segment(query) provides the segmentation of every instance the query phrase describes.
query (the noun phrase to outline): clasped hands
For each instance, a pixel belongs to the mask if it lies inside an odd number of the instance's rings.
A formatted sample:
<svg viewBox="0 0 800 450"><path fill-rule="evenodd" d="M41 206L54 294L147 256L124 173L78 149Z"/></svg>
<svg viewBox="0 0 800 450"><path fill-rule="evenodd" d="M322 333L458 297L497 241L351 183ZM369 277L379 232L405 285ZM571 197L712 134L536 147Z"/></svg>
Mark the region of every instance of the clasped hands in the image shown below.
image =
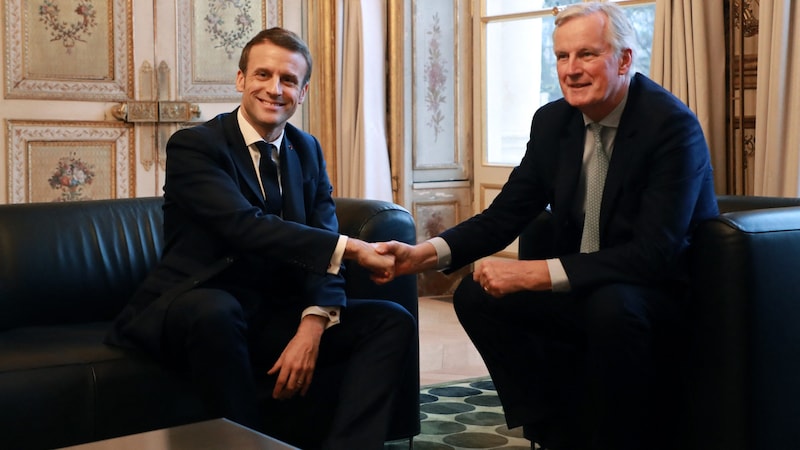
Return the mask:
<svg viewBox="0 0 800 450"><path fill-rule="evenodd" d="M370 271L370 279L377 284L386 284L398 276L420 272L436 266L436 252L431 244L422 244L414 246L396 241L369 243L351 238L348 242L347 249L345 253L346 257L353 259L360 265Z"/></svg>
<svg viewBox="0 0 800 450"><path fill-rule="evenodd" d="M473 280L481 285L488 294L498 298L515 292L526 290L539 291L551 289L551 281L547 263L543 260L534 260L524 261L498 258L482 260L476 267L473 273ZM401 275L418 273L437 268L438 258L436 251L432 244L425 242L415 245L411 245L396 241L389 241L370 244L377 255L391 258L381 260L384 264L390 260L394 263L392 267L381 266L374 270L368 267L372 272L371 280L379 284L384 284Z"/></svg>

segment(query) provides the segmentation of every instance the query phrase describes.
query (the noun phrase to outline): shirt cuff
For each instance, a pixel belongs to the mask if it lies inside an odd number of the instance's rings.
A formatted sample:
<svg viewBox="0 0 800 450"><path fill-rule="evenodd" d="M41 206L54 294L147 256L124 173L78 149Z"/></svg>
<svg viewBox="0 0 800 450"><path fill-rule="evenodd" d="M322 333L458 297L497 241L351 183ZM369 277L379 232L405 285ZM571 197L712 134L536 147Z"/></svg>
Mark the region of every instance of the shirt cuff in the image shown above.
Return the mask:
<svg viewBox="0 0 800 450"><path fill-rule="evenodd" d="M560 293L570 292L571 288L569 281L560 259L547 259L546 261L550 275L552 288L552 291Z"/></svg>
<svg viewBox="0 0 800 450"><path fill-rule="evenodd" d="M340 270L346 246L348 237L344 235L340 235L332 256L328 266L327 273L334 275L338 275Z"/></svg>
<svg viewBox="0 0 800 450"><path fill-rule="evenodd" d="M450 267L452 261L452 257L451 250L449 246L446 241L442 238L437 236L432 238L426 241L432 244L435 249L437 257L437 269L442 270L446 269Z"/></svg>
<svg viewBox="0 0 800 450"><path fill-rule="evenodd" d="M336 306L309 306L302 312L301 318L307 315L311 314L320 316L325 317L328 319L325 329L329 328L340 323L340 307Z"/></svg>

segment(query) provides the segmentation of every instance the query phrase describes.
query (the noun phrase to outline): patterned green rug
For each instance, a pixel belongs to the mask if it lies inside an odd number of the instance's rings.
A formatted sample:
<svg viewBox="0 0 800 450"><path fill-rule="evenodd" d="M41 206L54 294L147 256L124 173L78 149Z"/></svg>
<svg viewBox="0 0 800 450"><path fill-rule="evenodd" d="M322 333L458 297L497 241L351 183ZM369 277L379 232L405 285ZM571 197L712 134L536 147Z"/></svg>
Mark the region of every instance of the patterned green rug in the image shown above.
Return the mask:
<svg viewBox="0 0 800 450"><path fill-rule="evenodd" d="M423 387L420 392L421 434L413 438L413 450L447 450L480 449L531 450L531 442L523 438L521 428L510 430L506 427L504 414L491 379L483 378ZM408 449L408 441L386 444L385 449Z"/></svg>

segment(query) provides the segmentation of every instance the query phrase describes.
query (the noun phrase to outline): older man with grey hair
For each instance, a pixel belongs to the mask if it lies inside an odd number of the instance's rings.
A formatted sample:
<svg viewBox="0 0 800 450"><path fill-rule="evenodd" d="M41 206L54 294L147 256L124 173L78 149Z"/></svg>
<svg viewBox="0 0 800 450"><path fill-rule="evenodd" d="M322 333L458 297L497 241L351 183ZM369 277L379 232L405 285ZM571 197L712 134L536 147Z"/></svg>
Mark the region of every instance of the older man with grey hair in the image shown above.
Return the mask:
<svg viewBox="0 0 800 450"><path fill-rule="evenodd" d="M622 9L611 2L572 4L557 15L553 37L559 83L565 97L543 106L534 115L525 155L491 205L485 211L414 247L392 241L379 250L396 255L396 275L436 268L450 272L507 247L542 211L551 210L554 235L546 238L550 253L537 260L485 259L459 286L453 297L456 314L486 363L502 403L509 428L524 426L526 437L550 449L607 450L652 450L664 445L674 428L658 414L669 410L657 402L657 393L666 392L677 383L659 368L675 366L688 291L686 252L695 224L718 215L708 148L701 128L694 114L674 96L641 74L633 74L633 32Z"/></svg>

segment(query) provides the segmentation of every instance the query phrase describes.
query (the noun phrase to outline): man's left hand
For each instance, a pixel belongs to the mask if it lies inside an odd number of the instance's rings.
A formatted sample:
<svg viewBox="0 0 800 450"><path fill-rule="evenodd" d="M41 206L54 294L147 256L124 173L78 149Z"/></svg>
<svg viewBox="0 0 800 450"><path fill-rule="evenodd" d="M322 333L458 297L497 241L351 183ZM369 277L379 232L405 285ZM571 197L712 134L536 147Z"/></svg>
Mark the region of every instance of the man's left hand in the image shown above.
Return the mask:
<svg viewBox="0 0 800 450"><path fill-rule="evenodd" d="M268 375L273 375L277 373L277 378L273 393L273 399L289 399L299 393L303 396L307 393L313 377L319 349L320 340L328 319L322 316L310 314L302 318L296 334L289 342L272 368L268 371Z"/></svg>
<svg viewBox="0 0 800 450"><path fill-rule="evenodd" d="M487 259L480 262L473 274L474 281L478 282L488 294L498 298L509 294L525 290L536 291L551 290L551 281L547 263L543 260L525 260Z"/></svg>

